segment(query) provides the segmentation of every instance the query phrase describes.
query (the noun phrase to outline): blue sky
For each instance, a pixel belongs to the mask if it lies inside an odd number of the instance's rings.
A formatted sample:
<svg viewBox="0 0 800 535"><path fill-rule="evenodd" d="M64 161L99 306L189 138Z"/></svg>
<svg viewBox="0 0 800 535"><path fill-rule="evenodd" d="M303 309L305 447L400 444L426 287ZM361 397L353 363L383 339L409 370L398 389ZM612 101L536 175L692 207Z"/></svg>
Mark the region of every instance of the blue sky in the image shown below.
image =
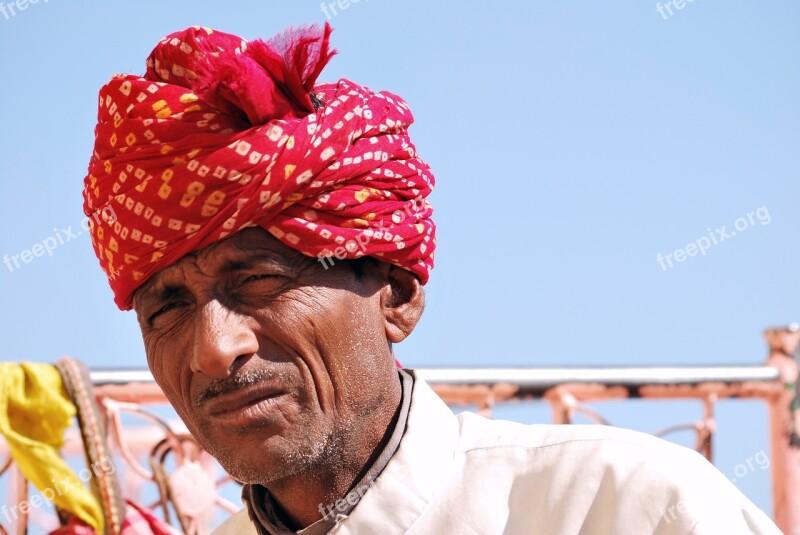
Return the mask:
<svg viewBox="0 0 800 535"><path fill-rule="evenodd" d="M439 181L432 197L438 225L438 250L423 321L411 338L396 348L406 366L518 365L758 364L767 357L761 330L797 319L798 209L800 156L799 41L800 4L788 1L762 2L696 0L664 18L652 2L482 2L361 0L326 16L317 1L155 2L39 0L22 11L0 13L0 207L0 255L17 255L39 243L63 240L52 252L12 269L0 264L0 318L3 359L50 362L67 353L95 367L144 367L145 359L134 314L117 311L82 224L82 181L92 146L98 88L115 72L143 73L145 59L160 37L195 23L250 38L268 37L288 25L330 21L335 28L333 43L340 52L320 79L348 78L375 89L388 89L406 98L416 117L411 136ZM766 412L758 402L721 403L717 463L726 473L767 446ZM602 405L614 422L652 432L663 424L700 418L700 406L688 403ZM768 471L762 469L736 482L758 505L770 507ZM526 421L546 421L549 414L538 405L510 408L503 415ZM699 252L697 246L717 237L721 226L730 237ZM674 267L661 268L656 256L670 253Z"/></svg>

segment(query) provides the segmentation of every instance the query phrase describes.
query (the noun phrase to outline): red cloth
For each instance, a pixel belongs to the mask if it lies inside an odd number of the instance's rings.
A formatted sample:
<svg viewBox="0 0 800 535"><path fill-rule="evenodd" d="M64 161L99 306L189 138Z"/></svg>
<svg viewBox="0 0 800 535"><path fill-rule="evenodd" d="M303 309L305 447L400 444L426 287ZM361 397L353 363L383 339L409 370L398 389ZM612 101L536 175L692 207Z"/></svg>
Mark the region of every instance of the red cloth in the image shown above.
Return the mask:
<svg viewBox="0 0 800 535"><path fill-rule="evenodd" d="M130 500L126 500L127 505L121 530L119 535L178 535L179 531L153 515L152 512ZM50 532L49 535L97 535L96 531L77 517L71 516L66 525Z"/></svg>
<svg viewBox="0 0 800 535"><path fill-rule="evenodd" d="M412 271L426 284L432 266L436 232L427 198L435 182L429 166L419 158L406 130L414 119L405 101L388 92L375 92L347 80L315 85L317 77L334 52L328 46L330 27L314 27L288 31L268 41L246 41L230 34L194 27L165 37L149 56L145 76L117 75L100 90L95 148L84 183L84 205L96 254L108 277L119 308L130 309L133 292L158 270L245 227L261 226L284 243L308 256L350 258L370 255Z"/></svg>

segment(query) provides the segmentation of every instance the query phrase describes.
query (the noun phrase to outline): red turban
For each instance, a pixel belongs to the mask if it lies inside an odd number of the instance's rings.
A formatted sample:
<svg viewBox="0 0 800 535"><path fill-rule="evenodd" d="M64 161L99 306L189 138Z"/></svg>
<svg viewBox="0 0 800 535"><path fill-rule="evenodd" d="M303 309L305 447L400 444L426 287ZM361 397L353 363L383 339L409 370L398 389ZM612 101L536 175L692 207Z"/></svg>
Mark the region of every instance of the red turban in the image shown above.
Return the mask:
<svg viewBox="0 0 800 535"><path fill-rule="evenodd" d="M406 130L414 119L404 100L386 91L375 93L348 80L315 85L316 79L335 51L329 49L330 26L316 27L287 31L268 41L245 41L238 37L196 26L163 38L150 55L145 76L117 75L100 90L95 148L84 183L84 210L89 219L93 245L121 309L131 309L132 294L154 274L185 256L245 228L259 225L288 246L330 265L330 257L351 259L369 255L412 271L425 283L433 266L435 231L427 198L435 182L429 166L419 158Z"/></svg>

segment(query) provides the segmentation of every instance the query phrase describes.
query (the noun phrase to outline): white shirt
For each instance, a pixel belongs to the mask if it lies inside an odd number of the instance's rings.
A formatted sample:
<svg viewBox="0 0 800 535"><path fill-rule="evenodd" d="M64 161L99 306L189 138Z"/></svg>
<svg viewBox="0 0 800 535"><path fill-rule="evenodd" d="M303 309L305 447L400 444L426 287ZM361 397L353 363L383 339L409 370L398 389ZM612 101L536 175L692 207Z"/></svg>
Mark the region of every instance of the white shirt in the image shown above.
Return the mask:
<svg viewBox="0 0 800 535"><path fill-rule="evenodd" d="M772 521L740 492L732 483L697 452L643 433L601 425L530 425L487 419L469 412L456 416L422 379L415 377L407 429L395 455L349 516L343 517L329 533L340 535L450 534L461 535L479 534L614 535L716 535L767 534L782 535ZM245 511L239 511L214 531L214 535L248 535L257 533Z"/></svg>

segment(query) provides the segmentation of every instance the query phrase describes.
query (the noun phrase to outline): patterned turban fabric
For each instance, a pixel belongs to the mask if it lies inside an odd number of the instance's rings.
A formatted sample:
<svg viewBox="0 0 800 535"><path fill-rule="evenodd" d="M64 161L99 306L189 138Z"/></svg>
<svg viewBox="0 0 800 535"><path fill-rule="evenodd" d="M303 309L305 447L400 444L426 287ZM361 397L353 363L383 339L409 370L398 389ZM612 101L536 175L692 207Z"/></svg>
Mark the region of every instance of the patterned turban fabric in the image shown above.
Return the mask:
<svg viewBox="0 0 800 535"><path fill-rule="evenodd" d="M316 84L320 72L336 51L329 49L330 25L291 29L269 40L246 41L233 35L195 26L165 37L148 57L145 76L117 75L101 88L95 146L84 183L84 211L88 218L93 246L121 309L130 310L133 292L157 272L183 257L248 227L260 226L285 244L308 256L317 257L326 269L335 259L354 259L367 255L412 271L425 284L433 267L435 227L427 198L435 183L429 166L419 158L406 130L414 120L407 103L393 93L372 91L348 80Z"/></svg>

